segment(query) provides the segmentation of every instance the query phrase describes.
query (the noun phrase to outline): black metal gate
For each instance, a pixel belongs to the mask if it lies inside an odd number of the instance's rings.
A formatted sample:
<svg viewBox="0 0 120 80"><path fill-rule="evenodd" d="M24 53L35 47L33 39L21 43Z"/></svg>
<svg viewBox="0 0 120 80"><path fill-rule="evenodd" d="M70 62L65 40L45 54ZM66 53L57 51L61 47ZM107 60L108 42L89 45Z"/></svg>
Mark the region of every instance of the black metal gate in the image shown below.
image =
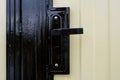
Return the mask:
<svg viewBox="0 0 120 80"><path fill-rule="evenodd" d="M52 0L7 0L7 80L53 80L53 75L56 74L69 74L69 34L80 34L84 33L82 28L76 29L69 29L69 8L65 7L66 8L53 8L52 5Z"/></svg>

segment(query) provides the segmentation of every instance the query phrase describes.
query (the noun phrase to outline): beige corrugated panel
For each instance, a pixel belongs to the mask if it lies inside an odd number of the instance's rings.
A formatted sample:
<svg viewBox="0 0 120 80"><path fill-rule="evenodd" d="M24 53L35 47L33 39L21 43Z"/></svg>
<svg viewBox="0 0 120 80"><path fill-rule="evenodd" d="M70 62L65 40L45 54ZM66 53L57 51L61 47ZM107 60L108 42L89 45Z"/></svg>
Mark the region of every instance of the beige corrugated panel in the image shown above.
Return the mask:
<svg viewBox="0 0 120 80"><path fill-rule="evenodd" d="M0 0L0 80L6 80L6 0Z"/></svg>
<svg viewBox="0 0 120 80"><path fill-rule="evenodd" d="M120 0L110 0L110 41L111 45L110 43L111 48L110 49L111 55L110 60L111 58L111 73L110 77L111 75L111 80L120 80Z"/></svg>

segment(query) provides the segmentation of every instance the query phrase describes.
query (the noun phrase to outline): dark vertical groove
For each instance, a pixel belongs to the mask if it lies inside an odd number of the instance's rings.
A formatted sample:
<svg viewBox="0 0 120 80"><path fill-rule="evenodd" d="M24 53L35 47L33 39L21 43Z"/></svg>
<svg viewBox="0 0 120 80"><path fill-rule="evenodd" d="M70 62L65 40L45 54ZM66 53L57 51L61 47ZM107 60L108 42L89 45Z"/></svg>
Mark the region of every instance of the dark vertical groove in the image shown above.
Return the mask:
<svg viewBox="0 0 120 80"><path fill-rule="evenodd" d="M15 74L14 76L15 70L15 66L13 65L15 65L14 61L15 51L15 41L14 43L15 39L15 33L14 29L15 31L14 22L14 16L15 18L14 13L14 8L15 10L14 6L15 8L14 4L14 0L12 0L10 1L11 7L11 16L10 14L11 20L11 50L10 63L10 80L16 80L14 78Z"/></svg>
<svg viewBox="0 0 120 80"><path fill-rule="evenodd" d="M23 80L23 68L22 64L23 66L23 62L22 49L22 0L19 0L19 2L20 6L19 4L20 10L19 8L20 12L19 10L20 14L20 28L21 32L20 33L20 38L19 36L20 40L20 67L21 65L20 72L20 80Z"/></svg>
<svg viewBox="0 0 120 80"><path fill-rule="evenodd" d="M19 0L20 4L20 23L22 23L22 0Z"/></svg>
<svg viewBox="0 0 120 80"><path fill-rule="evenodd" d="M15 19L14 23L15 21L15 27L14 25L15 29L15 74L14 72L15 76L15 80L21 80L21 71L20 73L21 70L21 66L20 68L21 63L21 59L20 54L21 56L20 50L21 52L20 48L20 44L21 46L20 41L20 35L21 31L20 28L21 30L20 16L20 0L14 0L15 4L14 2L15 10L14 8Z"/></svg>
<svg viewBox="0 0 120 80"><path fill-rule="evenodd" d="M7 63L6 69L7 67L6 72L6 79L9 80L10 78L10 55L8 54L12 54L10 52L11 43L10 45L10 35L11 37L10 33L11 29L10 26L11 28L10 23L11 25L10 20L10 9L11 11L10 7L11 9L10 2L11 1L7 0L7 4L6 2L7 6L6 4L6 10L7 14L6 12L7 16L6 14L7 18L6 16L7 23L6 21L7 31L6 29L7 35L7 40L6 38L7 41L7 45L6 43L7 48L6 50L7 50L6 56L7 54L6 61L6 65Z"/></svg>
<svg viewBox="0 0 120 80"><path fill-rule="evenodd" d="M37 59L37 30L35 26L36 33L35 31L35 73L36 77L35 75L35 80L37 80L37 75L38 77L37 72L38 74L37 67L37 62L38 64Z"/></svg>
<svg viewBox="0 0 120 80"><path fill-rule="evenodd" d="M21 31L19 39L20 39L20 80L22 80L22 31ZM19 25L22 27L22 24Z"/></svg>
<svg viewBox="0 0 120 80"><path fill-rule="evenodd" d="M37 58L38 55L37 54L38 53L37 48L38 48L37 42L38 43L38 38L37 38L38 37L37 34L38 34L38 29L37 29L38 26L37 27L35 27L35 42L34 43L35 43L35 80L38 80L38 74L37 73L38 73L38 69L37 69L38 67L37 67L38 65L37 65L38 64L38 61L37 61L38 58ZM38 21L39 21L39 20ZM38 23L39 23L39 22Z"/></svg>
<svg viewBox="0 0 120 80"><path fill-rule="evenodd" d="M16 55L15 49L16 49L15 45L16 41L16 36L15 38L16 34L15 36L16 30L16 0L14 0L14 27L13 25L14 29L14 80L15 80L15 73L16 75L15 68L15 56L16 58L15 53Z"/></svg>

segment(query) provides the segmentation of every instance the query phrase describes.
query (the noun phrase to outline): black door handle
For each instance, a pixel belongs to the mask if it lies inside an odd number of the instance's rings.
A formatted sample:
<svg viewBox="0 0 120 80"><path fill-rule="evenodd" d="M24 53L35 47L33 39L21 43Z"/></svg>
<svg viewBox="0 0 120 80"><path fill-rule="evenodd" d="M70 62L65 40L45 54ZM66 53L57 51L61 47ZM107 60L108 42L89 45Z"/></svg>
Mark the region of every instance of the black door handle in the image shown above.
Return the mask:
<svg viewBox="0 0 120 80"><path fill-rule="evenodd" d="M55 36L56 35L65 35L70 34L68 35L77 34L83 34L83 28L71 28L73 29L65 28L61 28L59 29L53 29L51 32L51 34Z"/></svg>
<svg viewBox="0 0 120 80"><path fill-rule="evenodd" d="M51 11L49 15L49 32L50 36L49 34L50 40L49 39L50 43L49 41L50 45L50 72L56 74L68 74L69 72L69 56L70 58L69 51L69 35L74 34L83 34L83 28L70 28L69 25L70 21L69 23L70 15L69 17L70 11L70 9L68 8L54 8L49 11Z"/></svg>

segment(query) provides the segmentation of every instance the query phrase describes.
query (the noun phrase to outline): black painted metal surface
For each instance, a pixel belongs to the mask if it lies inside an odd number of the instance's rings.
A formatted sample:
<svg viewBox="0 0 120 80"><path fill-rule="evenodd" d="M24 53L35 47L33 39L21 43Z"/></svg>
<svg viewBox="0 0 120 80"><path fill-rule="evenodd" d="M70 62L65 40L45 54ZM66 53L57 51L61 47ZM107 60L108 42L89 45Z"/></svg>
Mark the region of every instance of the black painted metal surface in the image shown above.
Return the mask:
<svg viewBox="0 0 120 80"><path fill-rule="evenodd" d="M52 0L7 0L7 80L53 80L53 75L56 74L69 74L69 35L72 34L80 34L84 33L82 28L76 29L69 29L69 8L65 7L66 8L53 8L52 5Z"/></svg>

